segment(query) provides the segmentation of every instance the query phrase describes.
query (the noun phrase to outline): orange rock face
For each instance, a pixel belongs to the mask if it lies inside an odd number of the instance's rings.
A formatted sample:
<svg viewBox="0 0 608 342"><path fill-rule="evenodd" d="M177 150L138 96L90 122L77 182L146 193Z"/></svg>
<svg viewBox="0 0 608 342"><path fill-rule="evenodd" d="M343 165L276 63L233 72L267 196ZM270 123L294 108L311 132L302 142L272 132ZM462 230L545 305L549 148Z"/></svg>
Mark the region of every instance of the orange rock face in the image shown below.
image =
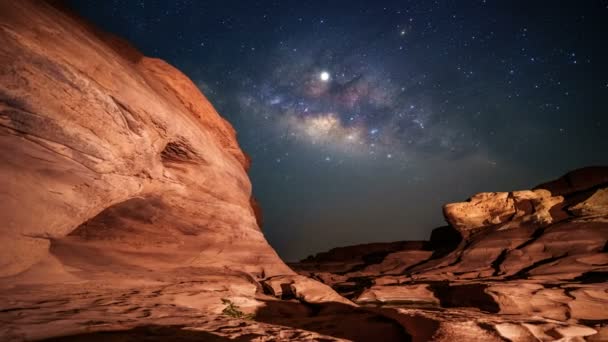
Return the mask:
<svg viewBox="0 0 608 342"><path fill-rule="evenodd" d="M250 202L251 186L246 173L249 161L237 144L235 132L187 77L163 61L141 56L125 47L125 43L94 31L76 19L45 3L2 1L0 5L1 26L0 39L0 90L2 169L0 200L3 204L0 213L1 230L0 277L14 276L31 269L46 258L52 257L61 264L77 263L79 268L87 269L90 256L123 260L125 265L144 265L162 268L205 266L220 268L238 266L239 270L261 275L291 273L266 242L258 226ZM128 58L116 51L130 51ZM72 255L82 255L82 260L73 260ZM32 281L37 277L31 271L28 279Z"/></svg>

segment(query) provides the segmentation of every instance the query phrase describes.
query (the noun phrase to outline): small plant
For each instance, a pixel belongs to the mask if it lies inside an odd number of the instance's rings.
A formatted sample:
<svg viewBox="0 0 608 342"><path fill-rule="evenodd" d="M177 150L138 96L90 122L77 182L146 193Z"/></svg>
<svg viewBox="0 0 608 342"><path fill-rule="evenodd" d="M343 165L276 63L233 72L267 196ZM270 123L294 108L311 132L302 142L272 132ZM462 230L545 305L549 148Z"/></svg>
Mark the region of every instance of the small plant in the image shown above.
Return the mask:
<svg viewBox="0 0 608 342"><path fill-rule="evenodd" d="M222 313L227 316L240 319L251 319L255 316L252 314L246 314L240 310L240 308L231 301L228 299L222 298L222 303L227 306L223 309Z"/></svg>

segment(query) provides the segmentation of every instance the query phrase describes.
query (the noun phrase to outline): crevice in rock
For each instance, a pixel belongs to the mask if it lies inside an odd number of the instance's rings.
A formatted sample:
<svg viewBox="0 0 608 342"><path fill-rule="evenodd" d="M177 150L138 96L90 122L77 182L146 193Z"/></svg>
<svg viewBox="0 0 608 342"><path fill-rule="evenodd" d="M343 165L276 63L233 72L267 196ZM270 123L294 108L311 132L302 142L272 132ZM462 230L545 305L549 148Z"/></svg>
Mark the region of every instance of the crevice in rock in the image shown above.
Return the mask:
<svg viewBox="0 0 608 342"><path fill-rule="evenodd" d="M128 106L117 99L111 95L111 98L116 105L118 109L118 111L121 115L124 121L126 127L131 131L138 135L141 135L142 129L141 125L138 121L138 117L133 110L128 107Z"/></svg>
<svg viewBox="0 0 608 342"><path fill-rule="evenodd" d="M412 270L419 266L424 264L433 259L432 255L431 257L427 258L405 268L402 273L404 275L408 275L410 274L410 270Z"/></svg>
<svg viewBox="0 0 608 342"><path fill-rule="evenodd" d="M584 325L592 327L595 326L603 326L608 325L608 320L600 320L582 319L578 319L578 323Z"/></svg>
<svg viewBox="0 0 608 342"><path fill-rule="evenodd" d="M165 147L161 152L161 160L167 167L174 163L196 163L202 161L201 157L197 154L191 146L183 139L179 139L174 141L168 142Z"/></svg>
<svg viewBox="0 0 608 342"><path fill-rule="evenodd" d="M576 290L576 288L566 287L561 289L564 291L564 295L565 295L571 299L574 300L576 300L576 297L570 293ZM568 310L566 313L569 314Z"/></svg>
<svg viewBox="0 0 608 342"><path fill-rule="evenodd" d="M545 228L546 227L540 227L534 231L529 240L526 241L515 248L516 249L522 249L527 246L533 243L537 240L544 234Z"/></svg>
<svg viewBox="0 0 608 342"><path fill-rule="evenodd" d="M461 242L462 246L462 247L457 248L454 252L458 253L454 261L448 264L447 267L450 267L455 265L461 262L462 260L463 254L470 246L473 242L474 241L468 240L463 240L463 242Z"/></svg>
<svg viewBox="0 0 608 342"><path fill-rule="evenodd" d="M333 288L334 290L349 300L353 300L361 295L366 289L370 288L373 284L373 277L354 277L347 279L347 282L355 283L351 285L339 284L334 285Z"/></svg>
<svg viewBox="0 0 608 342"><path fill-rule="evenodd" d="M500 307L491 295L485 292L488 285L479 283L473 284L460 285L450 286L448 282L436 282L438 283L429 284L429 288L440 302L441 307L447 308L462 307L474 307L486 312L493 313L497 313L500 311Z"/></svg>
<svg viewBox="0 0 608 342"><path fill-rule="evenodd" d="M543 265L548 264L555 261L565 257L569 254L568 253L564 253L564 254L557 256L551 257L537 261L531 265L521 269L516 273L512 275L505 278L506 280L523 279L527 278L529 276L529 272L534 269Z"/></svg>
<svg viewBox="0 0 608 342"><path fill-rule="evenodd" d="M500 265L505 261L509 251L508 249L503 249L505 250L502 250L498 257L491 263L491 266L494 270L492 276L499 276L501 273Z"/></svg>
<svg viewBox="0 0 608 342"><path fill-rule="evenodd" d="M579 282L584 284L599 283L604 283L608 282L608 272L596 271L592 271L584 273L583 274L573 279L574 281Z"/></svg>

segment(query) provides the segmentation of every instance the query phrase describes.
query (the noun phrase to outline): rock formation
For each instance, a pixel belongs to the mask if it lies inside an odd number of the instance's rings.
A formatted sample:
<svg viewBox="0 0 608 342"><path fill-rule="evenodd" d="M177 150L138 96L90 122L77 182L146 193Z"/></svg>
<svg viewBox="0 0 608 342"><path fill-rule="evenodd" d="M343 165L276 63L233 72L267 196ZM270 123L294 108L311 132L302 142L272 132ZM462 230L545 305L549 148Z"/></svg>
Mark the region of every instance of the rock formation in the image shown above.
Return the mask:
<svg viewBox="0 0 608 342"><path fill-rule="evenodd" d="M436 324L433 334L423 338L441 339L443 329L452 329L454 324L468 325L480 340L547 341L558 339L599 341L606 340L608 316L608 167L592 167L574 171L555 181L543 184L531 190L497 193L484 193L473 196L468 202L446 204L444 214L450 226L437 229L428 243L410 244L406 242L342 247L292 265L299 272L324 282L358 304L395 308L402 314ZM349 267L336 270L333 260L340 257L347 260L343 264ZM466 336L465 329L445 333L449 336Z"/></svg>
<svg viewBox="0 0 608 342"><path fill-rule="evenodd" d="M0 0L0 245L0 341L46 340L53 341L159 340L350 341L526 341L568 339L606 340L606 298L607 176L606 168L584 169L530 191L477 195L468 202L446 206L444 213L450 225L434 231L429 241L387 243L337 249L295 265L302 274L291 271L267 243L260 228L262 217L246 173L250 160L239 148L235 132L186 76L162 60L145 57L123 40L95 29L54 2Z"/></svg>

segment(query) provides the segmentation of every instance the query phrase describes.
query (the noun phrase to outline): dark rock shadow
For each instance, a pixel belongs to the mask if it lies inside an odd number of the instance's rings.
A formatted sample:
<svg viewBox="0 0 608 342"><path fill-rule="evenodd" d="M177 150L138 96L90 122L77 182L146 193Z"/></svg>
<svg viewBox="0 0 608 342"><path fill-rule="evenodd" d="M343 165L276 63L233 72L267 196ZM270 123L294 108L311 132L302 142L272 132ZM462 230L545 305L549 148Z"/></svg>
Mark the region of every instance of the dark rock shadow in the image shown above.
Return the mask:
<svg viewBox="0 0 608 342"><path fill-rule="evenodd" d="M261 322L286 326L315 332L321 334L354 341L381 341L385 342L398 341L411 341L411 337L403 327L396 321L388 317L366 309L354 307L340 303L306 304L294 301L266 301L266 306L258 310L254 319Z"/></svg>
<svg viewBox="0 0 608 342"><path fill-rule="evenodd" d="M488 286L485 284L470 284L450 286L447 282L439 282L437 283L430 284L430 288L433 292L435 297L439 299L441 307L445 308L468 307L478 308L482 311L493 313L497 313L501 310L499 305L490 294L486 293L485 290Z"/></svg>
<svg viewBox="0 0 608 342"><path fill-rule="evenodd" d="M183 329L183 326L172 326L149 325L145 326L141 326L128 330L104 331L90 332L73 335L50 338L41 340L47 342L103 342L107 341L118 342L165 341L184 342L197 341L214 342L237 341L242 342L249 341L260 336L253 334L235 339L231 339L202 331L196 331Z"/></svg>
<svg viewBox="0 0 608 342"><path fill-rule="evenodd" d="M436 228L432 230L429 243L431 249L433 253L430 259L438 259L443 257L447 255L453 251L458 247L461 242L463 238L461 234L454 228L448 225Z"/></svg>

